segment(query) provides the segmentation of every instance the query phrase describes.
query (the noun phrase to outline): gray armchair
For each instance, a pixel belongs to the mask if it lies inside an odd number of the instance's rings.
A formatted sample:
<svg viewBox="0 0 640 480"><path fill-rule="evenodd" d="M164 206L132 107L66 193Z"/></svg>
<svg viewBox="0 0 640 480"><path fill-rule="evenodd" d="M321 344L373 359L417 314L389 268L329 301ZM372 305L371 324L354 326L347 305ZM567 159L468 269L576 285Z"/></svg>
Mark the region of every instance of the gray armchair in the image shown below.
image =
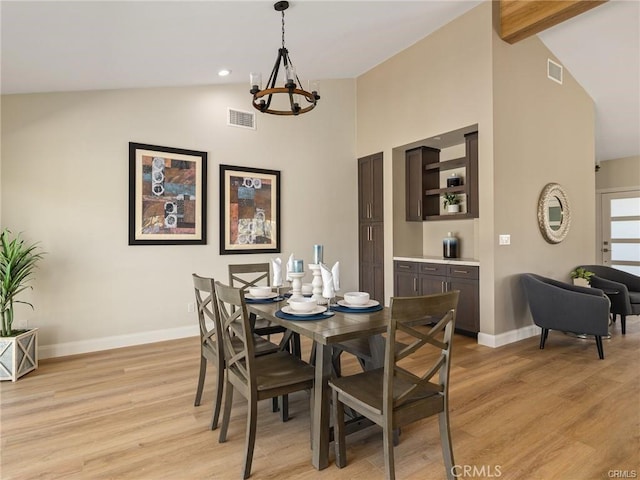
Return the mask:
<svg viewBox="0 0 640 480"><path fill-rule="evenodd" d="M598 352L599 358L604 359L602 336L608 336L609 306L609 300L600 289L576 286L544 277L531 273L521 274L521 279L534 323L542 328L540 343L540 349L543 349L550 329L581 334L594 335Z"/></svg>
<svg viewBox="0 0 640 480"><path fill-rule="evenodd" d="M626 315L640 315L640 277L608 266L598 265L582 265L583 268L596 274L590 279L590 285L594 288L610 291L609 297L611 301L611 307L610 311L615 322L616 315L620 315L621 319L621 328L622 334L626 334Z"/></svg>

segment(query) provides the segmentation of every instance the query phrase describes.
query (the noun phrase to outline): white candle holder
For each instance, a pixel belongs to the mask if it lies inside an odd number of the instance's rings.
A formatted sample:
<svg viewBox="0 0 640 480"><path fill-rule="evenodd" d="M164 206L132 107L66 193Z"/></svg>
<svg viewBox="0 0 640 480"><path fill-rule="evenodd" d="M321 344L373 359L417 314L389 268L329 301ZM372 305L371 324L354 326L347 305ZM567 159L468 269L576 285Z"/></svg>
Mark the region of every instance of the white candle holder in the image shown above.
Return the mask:
<svg viewBox="0 0 640 480"><path fill-rule="evenodd" d="M306 273L302 272L289 272L289 276L291 279L291 286L292 290L291 299L304 298L301 292L302 284L302 279Z"/></svg>
<svg viewBox="0 0 640 480"><path fill-rule="evenodd" d="M309 264L308 266L312 271L313 276L312 285L312 298L316 300L319 305L323 305L327 303L326 299L322 295L323 288L323 284L320 264Z"/></svg>

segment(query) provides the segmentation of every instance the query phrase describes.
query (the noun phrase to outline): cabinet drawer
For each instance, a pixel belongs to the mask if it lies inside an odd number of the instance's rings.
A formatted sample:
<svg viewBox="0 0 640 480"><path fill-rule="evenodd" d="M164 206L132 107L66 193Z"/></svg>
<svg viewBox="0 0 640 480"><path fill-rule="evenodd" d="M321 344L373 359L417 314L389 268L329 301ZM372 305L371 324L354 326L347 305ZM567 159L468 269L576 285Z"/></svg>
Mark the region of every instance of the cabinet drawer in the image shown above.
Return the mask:
<svg viewBox="0 0 640 480"><path fill-rule="evenodd" d="M427 263L419 263L419 274L436 275L440 275L444 276L447 275L447 264Z"/></svg>
<svg viewBox="0 0 640 480"><path fill-rule="evenodd" d="M453 265L447 265L448 269L447 273L449 277L461 278L478 279L479 277L479 268L475 266Z"/></svg>
<svg viewBox="0 0 640 480"><path fill-rule="evenodd" d="M418 269L418 265L416 262L404 261L394 261L394 271L398 272L411 273L417 273Z"/></svg>

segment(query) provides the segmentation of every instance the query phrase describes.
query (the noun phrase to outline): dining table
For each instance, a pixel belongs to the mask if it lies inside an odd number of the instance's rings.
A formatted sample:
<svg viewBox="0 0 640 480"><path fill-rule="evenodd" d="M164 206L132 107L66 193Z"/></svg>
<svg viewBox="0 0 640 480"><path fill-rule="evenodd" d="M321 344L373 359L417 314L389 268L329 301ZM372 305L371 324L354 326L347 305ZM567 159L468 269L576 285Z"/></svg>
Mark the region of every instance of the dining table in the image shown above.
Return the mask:
<svg viewBox="0 0 640 480"><path fill-rule="evenodd" d="M377 352L378 362L381 364L384 353L384 340L381 334L386 332L390 317L390 309L385 307L375 311L352 309L330 309L330 315L324 315L319 319L309 319L302 317L294 320L282 318L275 314L287 305L286 300L272 302L246 303L249 312L288 329L312 340L315 348L315 374L311 428L312 466L319 470L326 468L329 464L329 449L331 440L330 411L331 394L328 382L332 374L332 354L335 346L341 343L365 338L369 339L371 350Z"/></svg>

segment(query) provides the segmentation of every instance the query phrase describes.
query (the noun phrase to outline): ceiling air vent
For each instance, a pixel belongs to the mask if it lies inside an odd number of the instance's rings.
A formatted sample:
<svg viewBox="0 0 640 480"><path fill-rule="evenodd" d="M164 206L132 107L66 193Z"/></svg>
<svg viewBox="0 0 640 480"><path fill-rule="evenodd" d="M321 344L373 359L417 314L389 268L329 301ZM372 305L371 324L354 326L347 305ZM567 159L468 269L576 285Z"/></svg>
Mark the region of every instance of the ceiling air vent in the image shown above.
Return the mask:
<svg viewBox="0 0 640 480"><path fill-rule="evenodd" d="M256 130L255 121L255 114L251 112L242 111L230 108L228 108L228 116L227 125Z"/></svg>
<svg viewBox="0 0 640 480"><path fill-rule="evenodd" d="M564 83L563 82L563 68L560 64L556 63L550 59L548 59L547 66L547 74L548 78L560 84Z"/></svg>

